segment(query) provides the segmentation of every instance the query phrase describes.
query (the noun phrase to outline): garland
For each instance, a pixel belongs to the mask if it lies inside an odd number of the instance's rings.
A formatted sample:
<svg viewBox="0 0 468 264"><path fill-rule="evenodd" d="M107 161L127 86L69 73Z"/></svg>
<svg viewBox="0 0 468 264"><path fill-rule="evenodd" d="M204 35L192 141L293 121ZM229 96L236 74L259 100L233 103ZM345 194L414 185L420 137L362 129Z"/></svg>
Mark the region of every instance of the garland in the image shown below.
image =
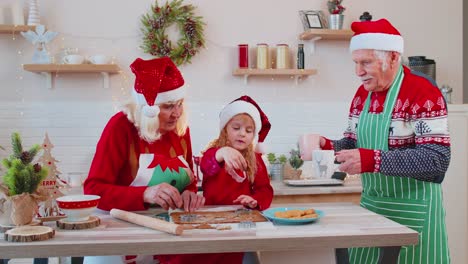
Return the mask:
<svg viewBox="0 0 468 264"><path fill-rule="evenodd" d="M155 5L152 5L151 12L142 16L141 21L143 25L141 30L144 34L142 48L144 52L159 57L169 56L177 66L186 63L190 63L193 56L199 52L202 47L204 47L203 26L205 24L200 16L194 16L194 11L195 7L192 5L182 5L183 0L175 0L162 6L158 6L158 1L156 0ZM181 33L181 37L177 42L175 48L165 32L167 28L174 23L177 25Z"/></svg>

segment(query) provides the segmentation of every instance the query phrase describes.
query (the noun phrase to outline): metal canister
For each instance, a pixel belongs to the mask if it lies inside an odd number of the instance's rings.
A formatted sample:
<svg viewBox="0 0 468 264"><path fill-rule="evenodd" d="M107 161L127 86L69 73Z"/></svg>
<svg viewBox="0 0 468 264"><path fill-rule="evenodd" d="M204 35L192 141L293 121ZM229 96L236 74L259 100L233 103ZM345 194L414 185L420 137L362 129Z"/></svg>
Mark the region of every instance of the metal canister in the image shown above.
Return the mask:
<svg viewBox="0 0 468 264"><path fill-rule="evenodd" d="M276 68L279 69L288 69L289 67L289 46L286 44L277 44L276 51Z"/></svg>
<svg viewBox="0 0 468 264"><path fill-rule="evenodd" d="M261 43L259 44L257 44L257 69L268 69L269 67L269 57L268 59L269 48L267 44Z"/></svg>

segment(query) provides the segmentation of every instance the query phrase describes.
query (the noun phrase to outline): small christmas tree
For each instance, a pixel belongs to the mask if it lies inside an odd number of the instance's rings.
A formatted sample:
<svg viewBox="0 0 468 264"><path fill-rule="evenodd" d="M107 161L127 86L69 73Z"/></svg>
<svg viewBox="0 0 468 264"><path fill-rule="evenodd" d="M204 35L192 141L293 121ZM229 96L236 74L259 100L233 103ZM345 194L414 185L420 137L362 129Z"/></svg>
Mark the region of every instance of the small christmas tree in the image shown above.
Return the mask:
<svg viewBox="0 0 468 264"><path fill-rule="evenodd" d="M37 202L42 200L46 197L41 194L39 188L40 184L47 174L47 170L37 163L31 164L40 149L39 145L35 145L27 151L23 150L21 139L19 133L12 133L12 143L13 153L10 157L3 159L3 164L6 169L6 172L3 177L3 182L0 186L0 200L4 200L0 204L0 225L5 226L18 225L25 225L31 223L38 207Z"/></svg>
<svg viewBox="0 0 468 264"><path fill-rule="evenodd" d="M10 196L25 193L34 193L43 179L47 176L47 170L37 163L31 164L34 158L40 149L38 144L34 145L29 151L24 151L19 133L12 133L12 140L13 154L8 158L3 160L3 164L7 171L3 178L3 183L7 186Z"/></svg>
<svg viewBox="0 0 468 264"><path fill-rule="evenodd" d="M42 165L44 167L48 168L48 173L46 177L42 182L41 185L48 193L48 197L46 201L40 204L38 215L40 217L45 217L62 215L64 214L60 211L56 202L56 198L60 197L64 195L60 190L66 183L61 181L59 177L61 173L58 169L56 165L57 160L52 156L51 152L54 147L49 138L46 132L44 141L42 145L43 154L38 160Z"/></svg>

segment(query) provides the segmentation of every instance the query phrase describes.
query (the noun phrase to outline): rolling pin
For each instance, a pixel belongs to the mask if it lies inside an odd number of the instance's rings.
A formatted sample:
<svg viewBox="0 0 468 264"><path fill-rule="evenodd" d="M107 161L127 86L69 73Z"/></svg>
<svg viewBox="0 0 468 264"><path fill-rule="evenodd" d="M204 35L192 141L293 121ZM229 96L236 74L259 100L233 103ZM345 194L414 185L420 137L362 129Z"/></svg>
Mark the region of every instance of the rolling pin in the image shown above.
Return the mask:
<svg viewBox="0 0 468 264"><path fill-rule="evenodd" d="M160 231L166 232L171 234L180 235L183 233L183 227L179 225L162 220L126 211L118 209L112 209L109 214L115 218L119 219L139 225L143 226Z"/></svg>

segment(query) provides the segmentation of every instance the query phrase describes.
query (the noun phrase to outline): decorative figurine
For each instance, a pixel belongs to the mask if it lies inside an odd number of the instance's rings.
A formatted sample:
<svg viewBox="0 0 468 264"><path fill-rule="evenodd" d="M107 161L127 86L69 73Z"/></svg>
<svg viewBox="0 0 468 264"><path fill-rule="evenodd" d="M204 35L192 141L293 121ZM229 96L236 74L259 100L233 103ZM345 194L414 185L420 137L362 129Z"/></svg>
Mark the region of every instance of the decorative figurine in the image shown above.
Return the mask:
<svg viewBox="0 0 468 264"><path fill-rule="evenodd" d="M42 64L47 64L51 63L51 57L50 57L46 47L46 43L50 42L54 38L57 36L58 32L47 31L46 33L44 25L36 25L36 32L30 30L26 32L21 32L21 36L22 35L35 46L35 49L32 60L33 63Z"/></svg>

